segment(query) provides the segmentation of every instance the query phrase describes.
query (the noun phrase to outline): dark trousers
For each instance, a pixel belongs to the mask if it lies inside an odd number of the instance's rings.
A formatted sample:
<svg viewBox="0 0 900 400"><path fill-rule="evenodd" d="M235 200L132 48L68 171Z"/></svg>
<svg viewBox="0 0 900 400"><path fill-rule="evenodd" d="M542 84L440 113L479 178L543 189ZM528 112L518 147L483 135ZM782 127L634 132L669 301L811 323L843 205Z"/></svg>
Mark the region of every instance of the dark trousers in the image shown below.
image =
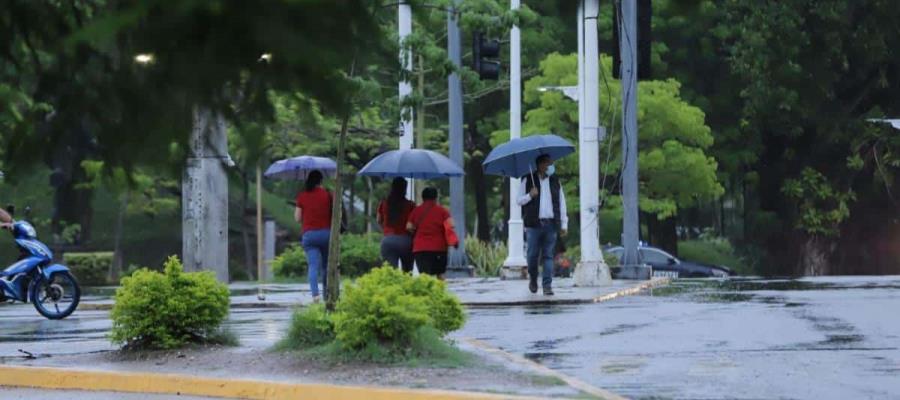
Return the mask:
<svg viewBox="0 0 900 400"><path fill-rule="evenodd" d="M545 289L551 287L553 274L553 260L558 231L557 223L550 221L544 222L543 220L540 227L526 227L527 251L527 262L530 279L536 279L538 275L538 263L542 264L543 268L542 275L542 285Z"/></svg>
<svg viewBox="0 0 900 400"><path fill-rule="evenodd" d="M444 252L418 252L414 253L415 261L420 273L436 276L444 274L446 272L448 259L448 254L445 250Z"/></svg>

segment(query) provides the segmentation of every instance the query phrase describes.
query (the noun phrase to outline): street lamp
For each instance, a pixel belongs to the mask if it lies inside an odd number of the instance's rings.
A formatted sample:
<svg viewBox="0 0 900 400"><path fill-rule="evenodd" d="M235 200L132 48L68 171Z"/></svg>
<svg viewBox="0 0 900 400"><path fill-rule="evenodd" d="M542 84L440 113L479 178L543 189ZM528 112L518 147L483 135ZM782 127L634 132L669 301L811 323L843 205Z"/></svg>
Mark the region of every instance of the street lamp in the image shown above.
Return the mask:
<svg viewBox="0 0 900 400"><path fill-rule="evenodd" d="M557 91L563 93L567 97L574 101L579 102L579 92L577 86L541 86L536 89L540 92Z"/></svg>
<svg viewBox="0 0 900 400"><path fill-rule="evenodd" d="M154 55L149 53L140 53L142 54L138 54L134 57L134 61L140 64L144 64L145 65L153 63L155 59Z"/></svg>

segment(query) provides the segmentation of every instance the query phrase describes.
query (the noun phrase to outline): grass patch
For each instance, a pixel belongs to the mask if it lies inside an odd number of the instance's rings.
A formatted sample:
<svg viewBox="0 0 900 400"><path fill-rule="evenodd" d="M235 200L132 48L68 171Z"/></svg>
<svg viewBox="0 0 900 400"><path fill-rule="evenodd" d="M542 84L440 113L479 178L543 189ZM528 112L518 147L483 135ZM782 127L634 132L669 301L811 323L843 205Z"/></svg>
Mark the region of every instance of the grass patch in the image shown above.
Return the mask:
<svg viewBox="0 0 900 400"><path fill-rule="evenodd" d="M534 375L530 378L533 385L540 386L567 386L568 384L562 379L556 376L544 375Z"/></svg>
<svg viewBox="0 0 900 400"><path fill-rule="evenodd" d="M475 365L475 356L457 348L451 343L441 338L439 332L429 327L422 327L414 334L408 346L404 347L373 342L358 350L349 349L337 341L333 341L315 346L303 347L296 341L285 339L278 343L274 349L282 351L296 351L304 356L328 363L337 364L341 363L391 365L415 367L460 368Z"/></svg>
<svg viewBox="0 0 900 400"><path fill-rule="evenodd" d="M234 332L227 328L223 328L214 333L210 335L206 338L205 343L211 345L216 345L230 347L236 347L240 345L240 342L238 337Z"/></svg>
<svg viewBox="0 0 900 400"><path fill-rule="evenodd" d="M737 255L733 247L726 240L721 239L717 240L696 240L682 241L678 243L679 258L686 260L709 264L726 266L735 272L740 275L752 275L755 273L742 258Z"/></svg>

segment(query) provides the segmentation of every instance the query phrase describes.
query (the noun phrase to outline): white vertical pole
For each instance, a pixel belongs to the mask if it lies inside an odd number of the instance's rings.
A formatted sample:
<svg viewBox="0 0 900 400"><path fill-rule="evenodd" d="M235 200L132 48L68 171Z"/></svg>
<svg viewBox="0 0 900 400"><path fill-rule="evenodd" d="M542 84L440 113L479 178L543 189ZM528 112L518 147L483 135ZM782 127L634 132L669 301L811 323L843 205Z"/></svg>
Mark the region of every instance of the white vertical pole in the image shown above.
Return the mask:
<svg viewBox="0 0 900 400"><path fill-rule="evenodd" d="M599 141L605 130L599 125L599 60L597 18L599 13L599 0L584 0L579 7L579 74L579 175L581 260L575 272L575 284L581 286L595 286L609 283L611 279L608 267L603 260L599 245L597 216L599 211Z"/></svg>
<svg viewBox="0 0 900 400"><path fill-rule="evenodd" d="M400 47L400 56L401 68L406 72L407 76L399 82L399 99L401 103L412 94L412 86L407 78L413 67L413 56L411 51L404 51L403 44L412 31L412 17L411 8L408 3L403 2L398 5L398 26ZM411 107L403 107L401 111L406 118L401 117L399 147L401 149L412 149L414 138L413 127L413 111ZM407 194L407 198L415 198L415 187L411 179L408 185Z"/></svg>
<svg viewBox="0 0 900 400"><path fill-rule="evenodd" d="M520 207L516 202L521 183L518 179L512 178L509 186L510 194L510 219L508 223L508 258L504 261L503 278L525 278L527 262L524 256L524 230ZM520 31L518 26L514 25L511 30L510 37L510 139L516 139L521 137L521 80ZM520 0L511 0L511 10L519 10Z"/></svg>

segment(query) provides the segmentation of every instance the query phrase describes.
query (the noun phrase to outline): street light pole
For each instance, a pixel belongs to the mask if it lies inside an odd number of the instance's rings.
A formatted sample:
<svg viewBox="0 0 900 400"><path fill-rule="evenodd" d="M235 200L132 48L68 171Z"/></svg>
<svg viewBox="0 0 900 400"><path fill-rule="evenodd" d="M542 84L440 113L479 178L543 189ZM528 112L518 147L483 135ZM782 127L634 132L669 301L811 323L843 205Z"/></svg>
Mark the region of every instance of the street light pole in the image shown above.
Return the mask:
<svg viewBox="0 0 900 400"><path fill-rule="evenodd" d="M410 4L401 1L398 7L398 28L400 48L399 56L402 70L404 75L399 84L399 100L401 104L411 95L412 89L408 76L411 71L413 66L412 62L413 58L412 51L408 49L404 50L404 45L407 38L411 33L412 29L412 16ZM401 106L401 113L399 147L401 149L412 149L414 140L412 115L413 111L411 107L405 106ZM415 187L411 179L407 186L407 198L415 199Z"/></svg>
<svg viewBox="0 0 900 400"><path fill-rule="evenodd" d="M599 60L597 18L599 13L599 0L585 0L579 6L579 85L578 95L579 117L579 175L581 260L574 273L574 281L577 286L596 286L609 284L611 280L609 268L603 259L600 248L598 232L599 194L599 142L605 134L605 129L599 124Z"/></svg>
<svg viewBox="0 0 900 400"><path fill-rule="evenodd" d="M502 273L503 279L525 279L527 275L527 262L524 256L524 230L521 209L516 202L521 183L518 178L510 178L509 183L509 196L510 218L508 222L508 257L504 262ZM518 25L513 25L510 35L510 140L521 138L521 74L520 31ZM520 0L511 0L511 10L518 10L520 6Z"/></svg>

